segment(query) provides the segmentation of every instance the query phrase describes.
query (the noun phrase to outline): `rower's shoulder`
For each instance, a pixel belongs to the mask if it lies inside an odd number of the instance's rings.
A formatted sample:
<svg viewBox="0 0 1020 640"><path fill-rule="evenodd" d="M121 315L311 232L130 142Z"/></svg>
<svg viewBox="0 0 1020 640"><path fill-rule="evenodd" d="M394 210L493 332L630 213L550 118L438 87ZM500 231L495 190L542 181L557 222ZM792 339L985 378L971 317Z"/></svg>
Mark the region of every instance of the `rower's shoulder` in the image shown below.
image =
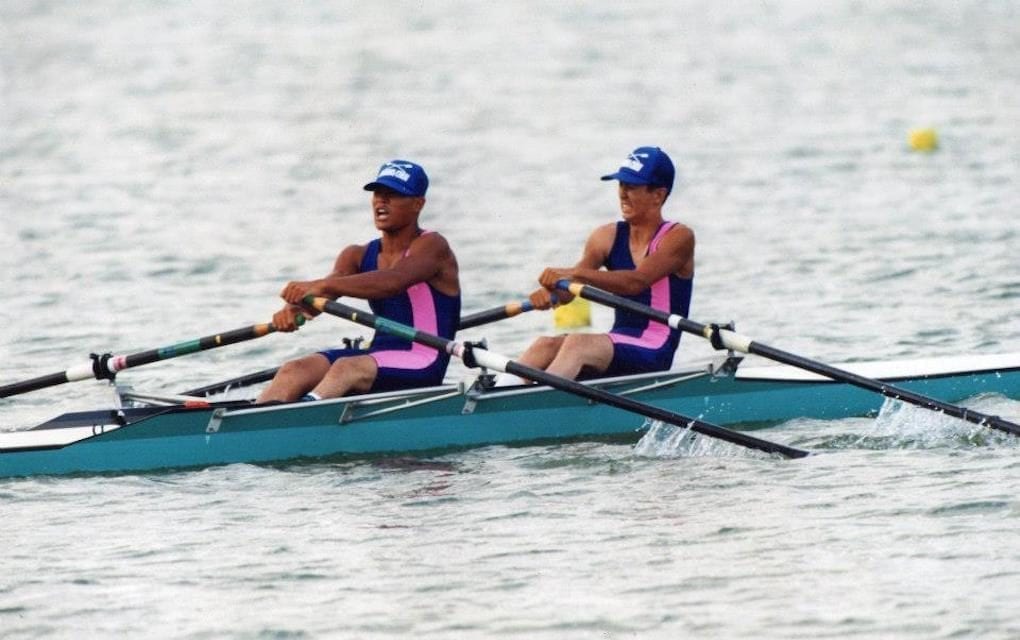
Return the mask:
<svg viewBox="0 0 1020 640"><path fill-rule="evenodd" d="M686 224L681 222L671 221L671 226L666 233L666 237L681 241L693 241L695 236L694 231L691 227Z"/></svg>
<svg viewBox="0 0 1020 640"><path fill-rule="evenodd" d="M346 257L349 258L356 258L360 260L365 253L370 243L365 243L363 244L351 244L344 247L338 255L338 260Z"/></svg>
<svg viewBox="0 0 1020 640"><path fill-rule="evenodd" d="M612 242L616 235L618 223L614 221L597 226L589 235L589 241L604 242Z"/></svg>
<svg viewBox="0 0 1020 640"><path fill-rule="evenodd" d="M595 228L592 233L609 233L615 235L617 227L619 226L619 221L612 221L600 225Z"/></svg>
<svg viewBox="0 0 1020 640"><path fill-rule="evenodd" d="M412 241L412 246L430 247L440 249L452 250L451 246L446 237L439 232L430 230L421 234Z"/></svg>
<svg viewBox="0 0 1020 640"><path fill-rule="evenodd" d="M340 251L334 263L334 272L344 274L357 273L368 246L367 244L352 244L345 247Z"/></svg>

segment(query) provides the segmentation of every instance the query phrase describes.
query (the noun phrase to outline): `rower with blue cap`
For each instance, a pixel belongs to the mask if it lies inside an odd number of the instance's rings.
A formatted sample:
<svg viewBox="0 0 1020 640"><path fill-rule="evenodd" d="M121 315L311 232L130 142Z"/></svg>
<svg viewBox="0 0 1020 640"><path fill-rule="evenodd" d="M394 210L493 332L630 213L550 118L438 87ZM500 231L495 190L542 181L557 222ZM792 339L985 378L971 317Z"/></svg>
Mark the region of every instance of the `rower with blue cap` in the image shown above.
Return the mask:
<svg viewBox="0 0 1020 640"><path fill-rule="evenodd" d="M540 288L530 295L530 301L535 308L545 309L551 307L554 290L560 302L569 301L570 294L556 290L556 283L563 279L594 286L673 314L688 315L694 275L695 235L687 225L664 220L662 209L672 190L675 174L674 164L660 147L642 146L630 153L615 172L602 176L602 181L616 180L622 220L598 226L588 237L580 259L573 267L547 267L539 277ZM680 337L680 331L624 310L617 310L613 326L608 333L580 333L540 337L519 357L519 362L567 378L604 377L670 369ZM517 382L501 377L500 385Z"/></svg>
<svg viewBox="0 0 1020 640"><path fill-rule="evenodd" d="M461 302L458 263L444 236L418 226L430 180L421 165L397 158L382 165L375 179L363 187L371 193L373 220L381 236L363 245L349 245L340 252L330 274L321 279L289 282L279 295L288 303L272 317L274 326L281 331L295 331L300 317L314 317L319 312L302 304L306 295L333 298L345 296L367 299L374 315L452 340L459 322ZM259 398L259 402L309 400L442 384L450 355L384 332L373 337L368 350L344 348L328 349L285 363Z"/></svg>

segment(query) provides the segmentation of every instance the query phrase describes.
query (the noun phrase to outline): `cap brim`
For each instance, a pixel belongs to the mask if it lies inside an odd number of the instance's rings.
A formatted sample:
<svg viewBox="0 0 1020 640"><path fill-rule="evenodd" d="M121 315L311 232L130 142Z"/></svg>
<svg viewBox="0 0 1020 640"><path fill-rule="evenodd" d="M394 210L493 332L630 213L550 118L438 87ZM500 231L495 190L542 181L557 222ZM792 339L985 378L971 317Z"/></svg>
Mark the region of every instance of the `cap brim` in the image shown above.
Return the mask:
<svg viewBox="0 0 1020 640"><path fill-rule="evenodd" d="M629 184L642 185L650 184L649 182L634 174L621 171L615 173L602 176L601 180L605 181L612 180L617 180L623 183Z"/></svg>
<svg viewBox="0 0 1020 640"><path fill-rule="evenodd" d="M406 185L397 181L390 181L383 178L364 185L363 189L367 191L375 191L381 188L389 189L408 196L415 196L419 195L408 189Z"/></svg>

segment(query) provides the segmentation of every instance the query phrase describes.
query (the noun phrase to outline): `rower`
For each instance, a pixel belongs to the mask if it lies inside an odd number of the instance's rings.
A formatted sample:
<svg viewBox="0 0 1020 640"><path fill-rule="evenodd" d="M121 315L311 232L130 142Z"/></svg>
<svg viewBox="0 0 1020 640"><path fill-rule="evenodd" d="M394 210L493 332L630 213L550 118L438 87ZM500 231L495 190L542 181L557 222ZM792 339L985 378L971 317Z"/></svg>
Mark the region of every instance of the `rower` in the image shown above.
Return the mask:
<svg viewBox="0 0 1020 640"><path fill-rule="evenodd" d="M331 273L322 279L289 282L280 293L287 304L273 316L273 324L281 331L295 331L298 316L314 317L319 312L301 302L308 295L332 298L351 296L368 300L373 314L451 339L457 330L461 305L458 263L446 239L438 233L424 230L418 224L429 180L422 166L405 160L393 160L382 165L375 180L363 186L370 193L375 226L382 236L362 245L351 245L340 251ZM332 348L285 363L257 400L263 402L336 397L352 393L367 393L437 385L443 382L450 355L397 336L381 333L373 337L369 349Z"/></svg>
<svg viewBox="0 0 1020 640"><path fill-rule="evenodd" d="M635 149L615 172L602 176L601 180L616 180L622 220L598 226L588 237L580 259L573 267L546 267L539 277L540 288L531 294L530 299L535 308L546 309L551 306L551 295L561 279L592 285L662 310L686 316L689 309L693 283L695 239L693 231L685 224L664 220L662 209L673 187L675 169L669 156L659 147L646 146ZM567 378L614 376L670 369L681 332L637 314L617 309L612 329L606 333L577 333L537 338L520 357L520 363ZM570 301L571 296L560 291L560 302ZM514 384L522 381L502 378L500 384Z"/></svg>

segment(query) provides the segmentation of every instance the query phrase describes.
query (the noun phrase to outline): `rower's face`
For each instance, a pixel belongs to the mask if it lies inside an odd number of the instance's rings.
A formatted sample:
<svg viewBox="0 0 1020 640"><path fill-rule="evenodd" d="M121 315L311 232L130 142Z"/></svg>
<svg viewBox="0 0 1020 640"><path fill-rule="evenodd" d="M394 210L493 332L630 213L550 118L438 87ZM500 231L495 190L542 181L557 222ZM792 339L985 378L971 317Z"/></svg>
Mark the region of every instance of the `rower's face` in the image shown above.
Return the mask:
<svg viewBox="0 0 1020 640"><path fill-rule="evenodd" d="M653 211L660 209L665 199L667 190L663 188L653 188L646 185L634 185L621 182L617 184L621 210L625 220Z"/></svg>
<svg viewBox="0 0 1020 640"><path fill-rule="evenodd" d="M407 196L383 187L373 191L372 204L375 225L378 230L395 230L411 224L415 224L418 216L425 202L425 197Z"/></svg>

